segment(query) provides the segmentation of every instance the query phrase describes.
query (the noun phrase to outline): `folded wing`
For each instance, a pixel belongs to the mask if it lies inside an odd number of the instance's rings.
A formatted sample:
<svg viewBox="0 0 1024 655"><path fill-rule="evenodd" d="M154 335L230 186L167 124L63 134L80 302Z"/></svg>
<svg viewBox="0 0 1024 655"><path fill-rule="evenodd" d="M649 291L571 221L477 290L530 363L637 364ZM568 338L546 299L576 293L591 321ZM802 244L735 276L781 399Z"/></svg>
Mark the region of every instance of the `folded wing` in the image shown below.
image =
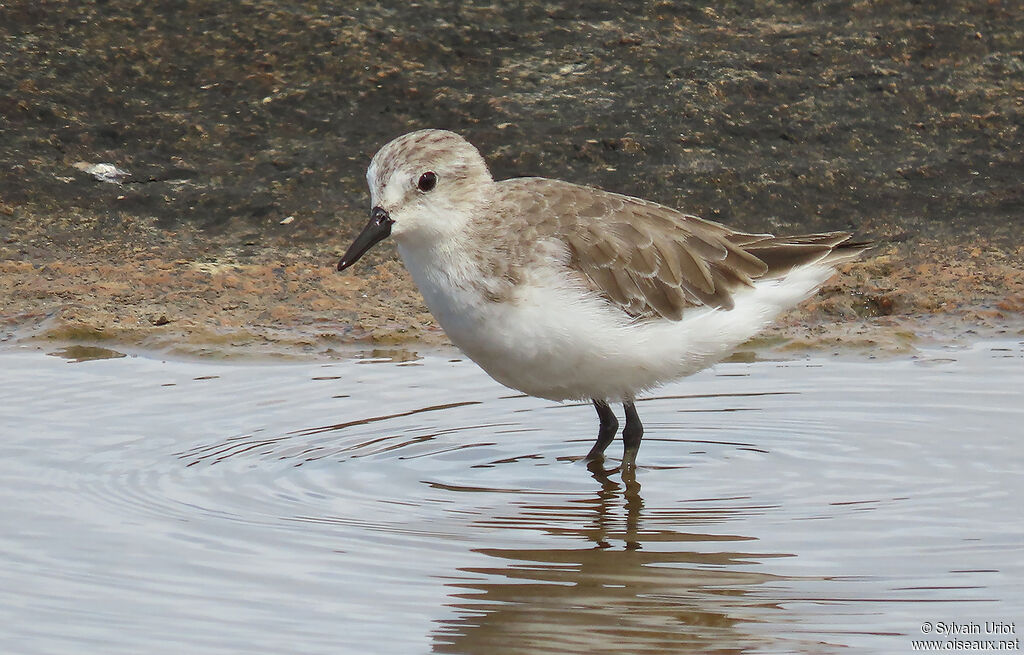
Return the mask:
<svg viewBox="0 0 1024 655"><path fill-rule="evenodd" d="M542 219L558 226L551 236L563 239L570 252L570 266L576 268L593 288L632 316L658 316L679 321L687 308L702 306L732 309L734 292L753 285L756 280L780 277L800 266L853 258L869 245L848 243L850 233L836 232L788 237L745 233L647 201L554 180L534 178L506 182L522 184L515 195L530 196L530 213L540 210L549 213Z"/></svg>

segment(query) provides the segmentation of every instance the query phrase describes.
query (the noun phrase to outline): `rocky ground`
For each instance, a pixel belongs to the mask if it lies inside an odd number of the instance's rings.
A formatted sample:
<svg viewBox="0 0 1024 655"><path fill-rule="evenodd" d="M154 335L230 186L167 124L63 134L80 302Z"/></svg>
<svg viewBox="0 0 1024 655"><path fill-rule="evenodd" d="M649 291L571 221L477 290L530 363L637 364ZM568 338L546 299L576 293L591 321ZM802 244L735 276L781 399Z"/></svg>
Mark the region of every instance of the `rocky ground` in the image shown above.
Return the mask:
<svg viewBox="0 0 1024 655"><path fill-rule="evenodd" d="M1 339L115 343L189 353L331 353L356 344L439 343L444 341L389 246L345 274L332 271L337 256L366 218L365 165L378 146L404 131L429 126L458 130L479 146L498 177L542 174L639 195L745 229L782 233L844 228L881 243L871 259L850 265L812 301L786 317L771 337L778 348L843 344L899 350L927 338L978 333L1020 334L1024 298L1024 13L1009 2L644 3L634 11L609 2L525 3L517 7L421 2L368 7L322 2L3 2L0 35L0 319Z"/></svg>

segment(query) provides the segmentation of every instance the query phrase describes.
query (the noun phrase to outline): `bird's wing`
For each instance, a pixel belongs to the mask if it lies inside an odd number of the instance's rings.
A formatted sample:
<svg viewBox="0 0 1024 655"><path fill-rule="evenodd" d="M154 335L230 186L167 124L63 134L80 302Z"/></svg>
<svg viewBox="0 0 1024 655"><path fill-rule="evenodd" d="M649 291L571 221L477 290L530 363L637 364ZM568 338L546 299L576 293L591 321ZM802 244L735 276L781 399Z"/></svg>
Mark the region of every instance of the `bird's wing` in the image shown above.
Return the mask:
<svg viewBox="0 0 1024 655"><path fill-rule="evenodd" d="M564 241L570 253L569 266L578 271L590 287L632 316L658 316L679 321L687 307L704 306L732 309L734 292L760 278L782 275L798 266L822 260L850 235L844 232L779 239L771 235L744 233L652 202L560 181L540 178L525 178L504 181L506 197L518 206L518 211L533 217L538 232Z"/></svg>

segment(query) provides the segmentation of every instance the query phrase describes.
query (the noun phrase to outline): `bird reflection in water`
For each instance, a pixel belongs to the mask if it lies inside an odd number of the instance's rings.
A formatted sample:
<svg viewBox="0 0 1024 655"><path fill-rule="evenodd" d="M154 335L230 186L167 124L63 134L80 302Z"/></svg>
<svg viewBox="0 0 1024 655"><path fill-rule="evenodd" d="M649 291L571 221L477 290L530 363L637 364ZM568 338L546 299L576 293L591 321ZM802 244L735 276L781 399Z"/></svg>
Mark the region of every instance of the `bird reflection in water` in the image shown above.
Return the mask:
<svg viewBox="0 0 1024 655"><path fill-rule="evenodd" d="M621 483L609 478L609 472L591 464L590 469L599 486L593 496L583 498L559 496L554 504L519 504L517 514L488 521L492 528L499 520L506 529L541 530L548 535L565 538L563 548L481 548L473 551L498 560L493 567L460 567L466 578L452 583L449 606L458 610L457 618L442 620L433 635L435 653L510 653L622 652L624 646L632 653L697 652L738 653L770 643L779 644L779 636L764 631L763 625L787 620L770 590L787 579L757 571L762 560L787 555L740 552L722 547L754 540L748 536L697 532L698 527L764 511L756 507L723 509L665 508L647 510L635 475L624 475ZM798 642L791 643L794 652L802 651Z"/></svg>
<svg viewBox="0 0 1024 655"><path fill-rule="evenodd" d="M593 536L588 535L599 548L611 548L612 544L606 537L609 530L608 518L621 495L625 518L625 527L624 542L626 550L637 550L641 548L637 535L640 512L643 507L643 499L640 494L640 485L636 478L635 469L622 470L621 478L623 486L610 479L610 474L618 472L617 469L604 469L602 460L589 460L586 465L600 486L596 499L597 506L595 530Z"/></svg>

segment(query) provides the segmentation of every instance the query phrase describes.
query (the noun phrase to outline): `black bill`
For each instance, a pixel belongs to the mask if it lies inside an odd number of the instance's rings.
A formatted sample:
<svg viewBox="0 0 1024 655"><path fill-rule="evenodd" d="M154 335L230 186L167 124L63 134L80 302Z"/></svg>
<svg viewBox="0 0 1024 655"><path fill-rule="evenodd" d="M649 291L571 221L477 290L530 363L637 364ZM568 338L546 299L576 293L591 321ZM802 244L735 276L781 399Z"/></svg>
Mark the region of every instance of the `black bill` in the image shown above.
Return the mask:
<svg viewBox="0 0 1024 655"><path fill-rule="evenodd" d="M337 267L337 271L343 271L355 263L374 245L390 235L393 222L387 211L380 207L374 207L368 223L352 243L339 262Z"/></svg>

